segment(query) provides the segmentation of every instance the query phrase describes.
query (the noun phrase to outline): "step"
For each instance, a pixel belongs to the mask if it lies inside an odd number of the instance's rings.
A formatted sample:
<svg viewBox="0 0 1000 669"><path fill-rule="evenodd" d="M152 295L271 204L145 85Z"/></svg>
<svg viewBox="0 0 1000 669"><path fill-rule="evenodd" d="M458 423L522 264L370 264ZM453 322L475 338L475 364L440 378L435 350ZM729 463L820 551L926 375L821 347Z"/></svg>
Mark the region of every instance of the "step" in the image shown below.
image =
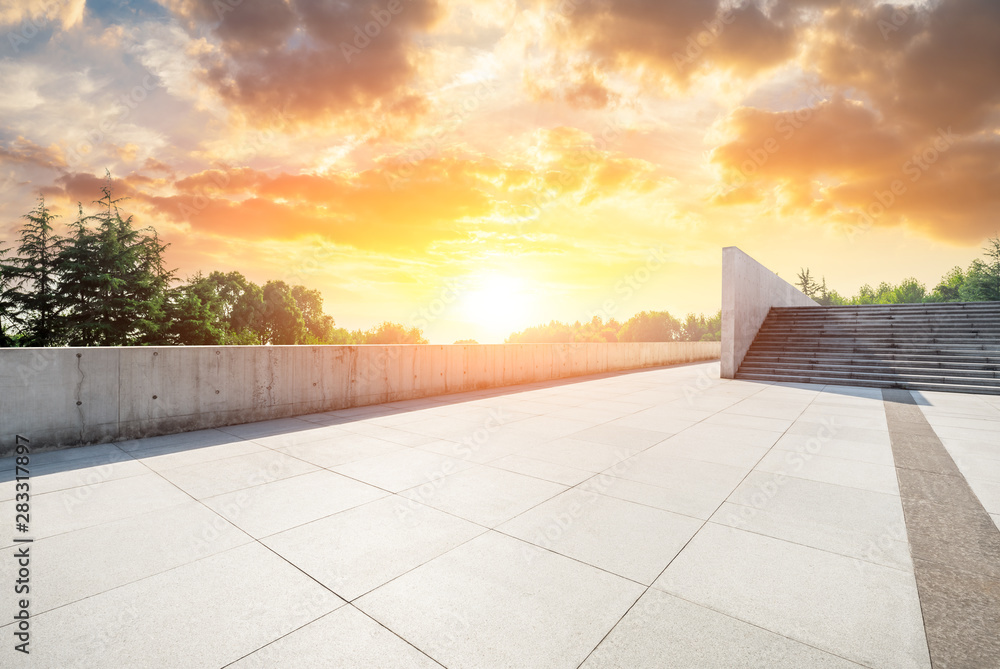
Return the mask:
<svg viewBox="0 0 1000 669"><path fill-rule="evenodd" d="M921 329L932 328L946 330L990 330L1000 328L1000 319L993 320L985 319L965 319L960 317L935 319L923 318L909 320L881 319L833 319L795 320L769 317L761 324L760 329L774 328L797 329L838 328L850 328L861 329L876 328L890 330Z"/></svg>
<svg viewBox="0 0 1000 669"><path fill-rule="evenodd" d="M804 373L827 372L841 376L868 378L868 375L889 375L943 378L961 378L969 380L973 379L986 381L990 384L1000 383L1000 372L986 370L968 369L963 370L950 368L915 368L904 366L868 366L836 365L804 363L744 363L740 367L740 371L759 373Z"/></svg>
<svg viewBox="0 0 1000 669"><path fill-rule="evenodd" d="M764 375L737 373L735 379L759 381L774 383L807 383L811 384L885 388L889 387L920 391L933 391L1000 395L1000 387L972 386L955 383L928 383L901 381L892 382L817 376L811 375Z"/></svg>
<svg viewBox="0 0 1000 669"><path fill-rule="evenodd" d="M794 345L807 345L844 344L848 343L863 344L869 343L875 345L880 344L904 345L908 343L917 346L934 344L957 345L978 345L1000 347L1000 338L978 337L925 335L913 334L908 335L864 336L849 334L840 335L836 334L810 335L797 336L793 334L767 334L758 336L754 341L762 344L775 345L787 344Z"/></svg>
<svg viewBox="0 0 1000 669"><path fill-rule="evenodd" d="M975 345L962 345L948 346L940 344L935 344L926 346L898 345L883 342L878 345L870 345L846 343L837 345L830 343L823 346L809 345L775 344L762 343L751 346L751 351L761 351L799 353L851 352L880 354L885 353L892 353L930 355L988 355L993 356L1000 354L1000 350L997 346Z"/></svg>
<svg viewBox="0 0 1000 669"><path fill-rule="evenodd" d="M958 369L977 369L1000 372L1000 357L994 358L992 362L982 362L970 359L957 359L943 360L937 356L926 356L923 360L919 357L892 356L888 358L873 356L845 356L841 357L831 356L814 356L752 355L748 354L743 360L743 364L777 364L792 363L815 364L873 366L905 366L924 369L937 369L941 368Z"/></svg>
<svg viewBox="0 0 1000 669"><path fill-rule="evenodd" d="M835 378L877 380L902 380L920 382L934 382L957 383L973 386L995 386L1000 387L1000 380L992 377L965 377L920 373L916 374L894 373L856 369L841 370L826 368L827 369L810 370L806 369L792 370L769 369L761 370L746 370L750 373L770 375L791 374L800 374L821 376ZM740 371L744 371L741 366Z"/></svg>
<svg viewBox="0 0 1000 669"><path fill-rule="evenodd" d="M840 312L855 310L869 311L890 310L963 310L992 309L1000 308L1000 302L992 301L985 301L981 302L932 302L910 303L865 305L798 306L782 307L771 307L777 311L789 312L821 310L825 311Z"/></svg>

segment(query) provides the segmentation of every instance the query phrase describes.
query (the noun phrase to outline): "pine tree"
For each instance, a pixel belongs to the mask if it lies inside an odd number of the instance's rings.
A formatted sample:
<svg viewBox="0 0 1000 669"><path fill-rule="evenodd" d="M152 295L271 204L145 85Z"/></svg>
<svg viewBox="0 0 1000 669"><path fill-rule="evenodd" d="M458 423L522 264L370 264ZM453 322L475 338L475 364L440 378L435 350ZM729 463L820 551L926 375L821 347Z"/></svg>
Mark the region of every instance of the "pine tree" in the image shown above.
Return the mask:
<svg viewBox="0 0 1000 669"><path fill-rule="evenodd" d="M11 267L0 262L0 347L7 347L15 345L18 341L13 330L19 322L19 314L14 297L15 292L12 286ZM11 250L0 245L0 261L4 258Z"/></svg>
<svg viewBox="0 0 1000 669"><path fill-rule="evenodd" d="M165 343L168 326L166 308L167 288L174 274L163 267L162 256L165 249L152 229L135 230L132 215L123 218L118 205L123 199L114 199L109 183L102 188L103 196L98 202L102 210L94 215L84 217L82 210L59 254L58 265L60 273L59 291L65 311L69 344L74 345L129 345L149 343ZM152 236L141 234L152 231Z"/></svg>
<svg viewBox="0 0 1000 669"><path fill-rule="evenodd" d="M43 197L39 197L36 208L22 217L27 222L21 227L20 240L16 255L3 267L10 284L10 298L22 331L20 346L50 346L60 343L60 313L57 289L58 282L57 259L62 239L53 233L52 221L55 217L46 206Z"/></svg>

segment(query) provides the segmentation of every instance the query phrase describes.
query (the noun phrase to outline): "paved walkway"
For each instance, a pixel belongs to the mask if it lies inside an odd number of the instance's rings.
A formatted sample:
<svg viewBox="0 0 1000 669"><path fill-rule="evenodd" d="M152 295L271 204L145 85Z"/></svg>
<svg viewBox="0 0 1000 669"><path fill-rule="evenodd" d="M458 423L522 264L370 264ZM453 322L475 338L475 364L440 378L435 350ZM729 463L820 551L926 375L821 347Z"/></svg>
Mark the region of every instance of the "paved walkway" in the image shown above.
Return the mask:
<svg viewBox="0 0 1000 669"><path fill-rule="evenodd" d="M989 643L968 654L938 655L956 635L967 646L977 633L998 636L996 615L968 616L961 630L935 624L949 607L988 612L1000 593L1000 564L988 551L1000 530L980 523L973 533L952 516L951 537L975 536L979 562L946 565L966 590L927 589L913 555L941 567L918 548L905 498L922 496L942 505L980 504L978 517L1000 522L1000 397L906 393L936 440L935 464L958 463L945 488L914 483L922 465L898 461L901 444L886 415L908 402L873 389L719 381L716 362L389 404L31 456L31 543L14 545L14 460L0 460L0 622L0 665L42 667L428 667L467 668L839 667L906 668L937 666L1000 666ZM16 551L30 546L30 658L14 651ZM967 590L973 573L981 590Z"/></svg>

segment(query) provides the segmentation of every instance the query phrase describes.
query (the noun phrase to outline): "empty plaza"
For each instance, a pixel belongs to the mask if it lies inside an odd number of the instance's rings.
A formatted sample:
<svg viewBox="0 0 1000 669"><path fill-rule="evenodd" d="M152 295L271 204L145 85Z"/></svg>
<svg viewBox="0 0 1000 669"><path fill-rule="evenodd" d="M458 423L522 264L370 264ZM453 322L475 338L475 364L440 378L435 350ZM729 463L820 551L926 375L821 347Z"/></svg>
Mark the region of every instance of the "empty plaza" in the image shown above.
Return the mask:
<svg viewBox="0 0 1000 669"><path fill-rule="evenodd" d="M37 454L31 456L32 542L15 544L4 535L0 571L6 584L16 580L15 551L31 546L31 667L585 667L928 667L946 657L946 666L995 666L1000 585L1000 396L910 392L892 401L881 389L719 380L718 363L701 363L455 394ZM0 506L6 519L15 513L15 458L0 460ZM929 437L945 451L908 457L914 433ZM979 629L953 629L954 611L978 610ZM942 517L947 544L919 539ZM5 637L12 638L14 601L4 598Z"/></svg>

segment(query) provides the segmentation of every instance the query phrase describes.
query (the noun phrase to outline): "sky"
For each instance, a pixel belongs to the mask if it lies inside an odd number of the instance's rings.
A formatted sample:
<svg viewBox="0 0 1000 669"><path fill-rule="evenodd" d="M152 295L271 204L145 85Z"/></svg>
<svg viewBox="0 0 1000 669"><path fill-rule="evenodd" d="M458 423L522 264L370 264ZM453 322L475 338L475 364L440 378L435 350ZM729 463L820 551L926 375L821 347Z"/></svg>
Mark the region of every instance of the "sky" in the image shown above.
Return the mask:
<svg viewBox="0 0 1000 669"><path fill-rule="evenodd" d="M22 217L41 194L65 224L94 205L107 172L138 225L152 225L169 245L167 263L183 280L198 271L239 271L259 284L275 278L318 289L338 326L366 329L386 319L421 327L432 344L472 338L486 344L541 321L627 318L641 310L714 313L721 305L721 248L734 244L789 281L805 266L844 295L865 284L914 276L931 288L952 266L967 266L1000 224L1000 1L945 0L881 4L864 0L234 0L0 0L0 239L13 242Z"/></svg>

